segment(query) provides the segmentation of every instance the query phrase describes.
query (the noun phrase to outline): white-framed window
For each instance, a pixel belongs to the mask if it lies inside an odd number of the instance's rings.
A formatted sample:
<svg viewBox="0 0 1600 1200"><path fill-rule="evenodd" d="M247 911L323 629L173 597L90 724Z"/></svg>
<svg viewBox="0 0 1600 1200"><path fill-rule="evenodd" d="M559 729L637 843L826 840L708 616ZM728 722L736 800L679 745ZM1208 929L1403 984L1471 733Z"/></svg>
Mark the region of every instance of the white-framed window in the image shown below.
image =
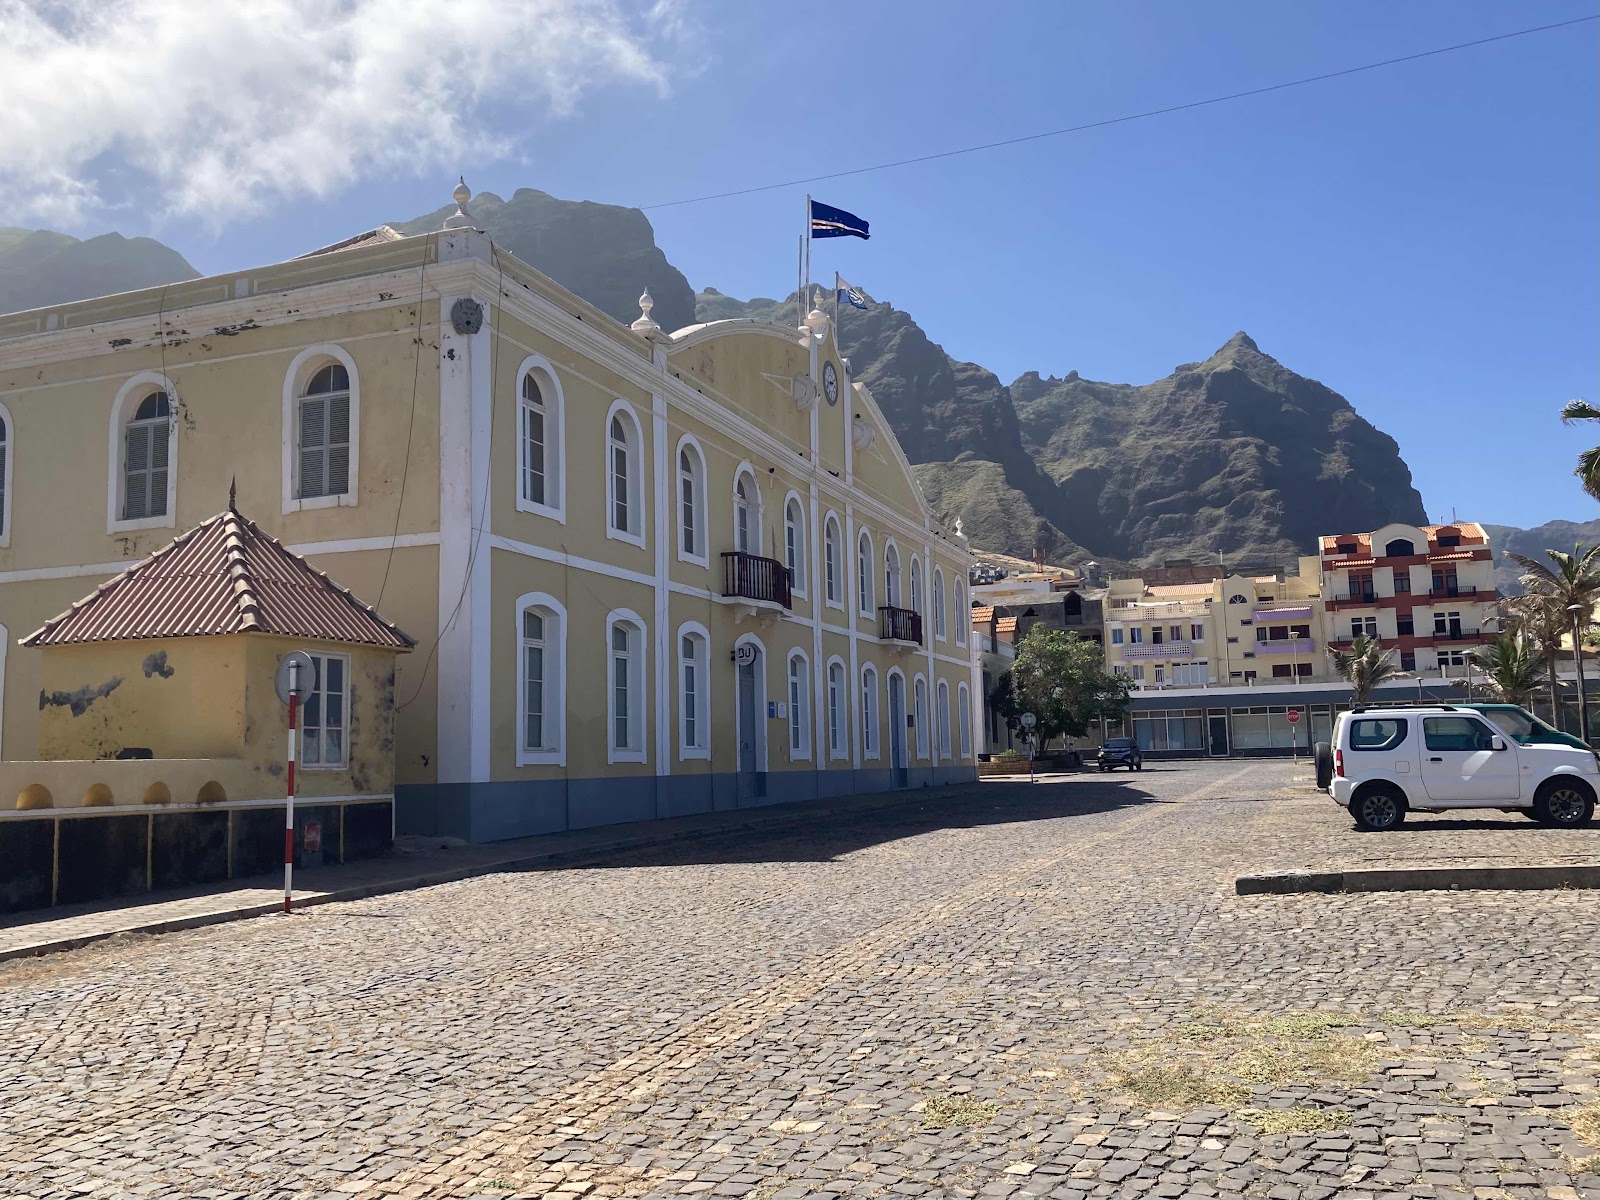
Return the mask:
<svg viewBox="0 0 1600 1200"><path fill-rule="evenodd" d="M806 593L806 562L807 558L805 520L802 504L798 496L791 494L784 503L784 561L789 570L792 592L802 596Z"/></svg>
<svg viewBox="0 0 1600 1200"><path fill-rule="evenodd" d="M921 566L917 557L913 555L910 561L909 582L909 610L920 614L923 610L922 606L921 583Z"/></svg>
<svg viewBox="0 0 1600 1200"><path fill-rule="evenodd" d="M735 474L733 498L734 536L734 548L740 552L757 555L762 553L761 510L761 500L759 487L752 470L742 463Z"/></svg>
<svg viewBox="0 0 1600 1200"><path fill-rule="evenodd" d="M901 589L901 568L898 548L891 540L886 544L884 560L884 571L885 587L884 600L886 606L898 607L900 603Z"/></svg>
<svg viewBox="0 0 1600 1200"><path fill-rule="evenodd" d="M878 676L874 665L867 664L862 667L861 680L861 744L863 757L869 759L879 758L878 737Z"/></svg>
<svg viewBox="0 0 1600 1200"><path fill-rule="evenodd" d="M647 713L645 658L645 624L638 615L626 610L616 610L608 614L606 626L607 676L607 732L608 762L644 762Z"/></svg>
<svg viewBox="0 0 1600 1200"><path fill-rule="evenodd" d="M297 354L285 374L283 396L283 512L356 504L358 499L359 441L359 378L353 358L340 345L326 344L308 347Z"/></svg>
<svg viewBox="0 0 1600 1200"><path fill-rule="evenodd" d="M558 380L549 362L538 356L529 356L519 367L518 402L518 476L517 509L564 521L565 476L564 397Z"/></svg>
<svg viewBox="0 0 1600 1200"><path fill-rule="evenodd" d="M312 652L309 656L315 665L316 684L306 697L301 710L301 735L299 764L306 769L339 769L346 766L348 749L346 738L349 659L346 655Z"/></svg>
<svg viewBox="0 0 1600 1200"><path fill-rule="evenodd" d="M824 595L826 605L842 609L844 605L844 595L841 529L836 515L831 512L825 517L823 555Z"/></svg>
<svg viewBox="0 0 1600 1200"><path fill-rule="evenodd" d="M871 616L875 613L873 581L874 550L870 534L865 530L861 531L858 546L858 574L859 608L862 615Z"/></svg>
<svg viewBox="0 0 1600 1200"><path fill-rule="evenodd" d="M971 758L972 710L968 685L964 682L958 685L958 702L959 746L960 758L964 760Z"/></svg>
<svg viewBox="0 0 1600 1200"><path fill-rule="evenodd" d="M606 417L606 476L607 537L643 546L645 522L644 507L642 436L637 418L631 406L621 399L612 405Z"/></svg>
<svg viewBox="0 0 1600 1200"><path fill-rule="evenodd" d="M563 604L546 593L528 593L518 598L516 607L518 658L517 765L563 765L566 727L565 674L567 618Z"/></svg>
<svg viewBox="0 0 1600 1200"><path fill-rule="evenodd" d="M143 371L124 382L113 404L109 444L108 532L174 526L178 442L176 415L179 401L171 383L165 376Z"/></svg>
<svg viewBox="0 0 1600 1200"><path fill-rule="evenodd" d="M950 695L948 683L944 680L939 680L936 689L936 712L939 758L947 761L952 755Z"/></svg>
<svg viewBox="0 0 1600 1200"><path fill-rule="evenodd" d="M12 498L12 458L10 451L13 440L13 421L7 407L0 403L0 547L9 546L11 528Z"/></svg>
<svg viewBox="0 0 1600 1200"><path fill-rule="evenodd" d="M826 707L829 755L829 759L843 759L848 757L848 736L847 729L850 700L845 665L841 659L835 658L829 661L827 669L827 703Z"/></svg>
<svg viewBox="0 0 1600 1200"><path fill-rule="evenodd" d="M709 633L703 625L691 622L680 626L678 632L679 654L679 758L684 759L709 759L711 729L710 716Z"/></svg>
<svg viewBox="0 0 1600 1200"><path fill-rule="evenodd" d="M947 637L944 579L942 569L935 567L933 572L932 591L934 633L937 640L944 641Z"/></svg>
<svg viewBox="0 0 1600 1200"><path fill-rule="evenodd" d="M707 523L707 491L705 458L698 442L690 435L685 435L677 445L677 508L679 539L678 555L681 560L704 566L709 564L709 543Z"/></svg>
<svg viewBox="0 0 1600 1200"><path fill-rule="evenodd" d="M797 650L790 654L787 665L790 755L792 759L809 759L811 752L809 709L809 664L804 653Z"/></svg>
<svg viewBox="0 0 1600 1200"><path fill-rule="evenodd" d="M919 674L915 677L914 690L914 716L917 754L920 759L930 758L930 733L928 717L928 705L927 686L924 677Z"/></svg>
<svg viewBox="0 0 1600 1200"><path fill-rule="evenodd" d="M971 623L971 612L965 575L957 579L954 590L954 639L957 645L967 645L968 630Z"/></svg>

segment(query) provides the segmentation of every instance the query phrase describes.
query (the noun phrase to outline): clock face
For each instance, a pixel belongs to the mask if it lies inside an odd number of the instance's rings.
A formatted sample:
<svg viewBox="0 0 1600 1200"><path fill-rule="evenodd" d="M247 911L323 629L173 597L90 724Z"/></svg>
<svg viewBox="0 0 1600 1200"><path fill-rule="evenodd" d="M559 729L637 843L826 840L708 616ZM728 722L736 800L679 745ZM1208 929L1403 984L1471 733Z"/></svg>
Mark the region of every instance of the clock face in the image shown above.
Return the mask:
<svg viewBox="0 0 1600 1200"><path fill-rule="evenodd" d="M833 362L829 361L824 364L823 373L823 383L825 395L830 405L837 404L838 396L838 375Z"/></svg>

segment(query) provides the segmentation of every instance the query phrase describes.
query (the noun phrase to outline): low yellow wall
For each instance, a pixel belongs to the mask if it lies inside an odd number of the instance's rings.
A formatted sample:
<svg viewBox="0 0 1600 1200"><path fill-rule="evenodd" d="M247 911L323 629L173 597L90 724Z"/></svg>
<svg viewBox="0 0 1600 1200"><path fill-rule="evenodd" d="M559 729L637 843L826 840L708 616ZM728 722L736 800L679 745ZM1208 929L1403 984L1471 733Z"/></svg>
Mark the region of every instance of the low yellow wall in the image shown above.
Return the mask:
<svg viewBox="0 0 1600 1200"><path fill-rule="evenodd" d="M277 780L277 791L265 788L259 772L241 759L189 759L14 761L0 763L0 811L11 809L75 808L84 806L165 803L184 805L225 800L255 800L282 797L282 782Z"/></svg>

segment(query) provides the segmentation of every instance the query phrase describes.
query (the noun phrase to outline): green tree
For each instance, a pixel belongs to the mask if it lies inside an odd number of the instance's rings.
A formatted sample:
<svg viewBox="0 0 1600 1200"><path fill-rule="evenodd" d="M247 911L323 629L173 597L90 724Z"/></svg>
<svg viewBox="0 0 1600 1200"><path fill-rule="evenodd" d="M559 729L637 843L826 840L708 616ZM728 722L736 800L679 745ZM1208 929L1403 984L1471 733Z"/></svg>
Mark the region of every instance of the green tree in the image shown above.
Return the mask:
<svg viewBox="0 0 1600 1200"><path fill-rule="evenodd" d="M1507 556L1524 569L1520 579L1525 593L1508 601L1514 624L1534 639L1546 661L1552 710L1552 723L1560 727L1556 671L1564 637L1573 631L1571 605L1581 608L1580 634L1592 625L1591 613L1600 595L1600 545L1586 548L1580 543L1570 553L1549 548L1544 561L1510 551Z"/></svg>
<svg viewBox="0 0 1600 1200"><path fill-rule="evenodd" d="M1363 635L1356 637L1349 651L1330 650L1330 656L1337 675L1351 685L1354 693L1353 706L1368 704L1377 686L1391 679L1402 677L1404 673L1398 668L1393 650L1384 649L1378 642Z"/></svg>
<svg viewBox="0 0 1600 1200"><path fill-rule="evenodd" d="M1524 638L1545 663L1545 679L1548 686L1551 723L1560 729L1563 725L1560 715L1556 670L1564 639L1571 627L1570 614L1558 602L1536 593L1525 593L1507 600L1506 630Z"/></svg>
<svg viewBox="0 0 1600 1200"><path fill-rule="evenodd" d="M1033 712L1038 720L1035 730L1042 744L1057 736L1085 736L1093 724L1103 718L1121 719L1127 709L1130 681L1106 670L1101 644L1042 625L1035 625L1018 644L1015 663L995 691L1006 688L1013 713Z"/></svg>
<svg viewBox="0 0 1600 1200"><path fill-rule="evenodd" d="M1581 452L1574 474L1578 476L1585 490L1596 499L1600 499L1600 445ZM1573 399L1564 406L1560 413L1563 424L1572 424L1582 421L1600 422L1600 410L1581 399Z"/></svg>
<svg viewBox="0 0 1600 1200"><path fill-rule="evenodd" d="M1483 682L1493 697L1502 702L1528 707L1545 676L1546 667L1541 648L1522 632L1500 635L1468 655L1469 661L1483 673Z"/></svg>

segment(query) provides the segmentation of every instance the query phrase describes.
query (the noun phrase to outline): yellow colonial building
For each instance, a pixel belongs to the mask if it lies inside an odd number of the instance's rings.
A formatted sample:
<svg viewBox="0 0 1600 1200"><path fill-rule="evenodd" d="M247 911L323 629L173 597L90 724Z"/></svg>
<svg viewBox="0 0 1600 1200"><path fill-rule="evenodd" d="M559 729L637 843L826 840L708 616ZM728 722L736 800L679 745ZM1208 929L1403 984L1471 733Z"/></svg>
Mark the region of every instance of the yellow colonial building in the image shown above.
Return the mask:
<svg viewBox="0 0 1600 1200"><path fill-rule="evenodd" d="M39 760L66 717L40 722L41 653L17 642L96 586L233 504L268 535L417 639L394 667L393 741L397 829L487 840L614 822L974 778L976 668L969 638L966 543L934 522L883 415L840 357L828 316L815 310L798 326L730 319L668 332L655 325L647 292L637 321L626 327L500 249L473 226L460 188L457 213L436 233L404 238L386 227L287 263L0 318L0 686L4 759ZM304 765L349 777L348 740L322 734L327 761Z"/></svg>

